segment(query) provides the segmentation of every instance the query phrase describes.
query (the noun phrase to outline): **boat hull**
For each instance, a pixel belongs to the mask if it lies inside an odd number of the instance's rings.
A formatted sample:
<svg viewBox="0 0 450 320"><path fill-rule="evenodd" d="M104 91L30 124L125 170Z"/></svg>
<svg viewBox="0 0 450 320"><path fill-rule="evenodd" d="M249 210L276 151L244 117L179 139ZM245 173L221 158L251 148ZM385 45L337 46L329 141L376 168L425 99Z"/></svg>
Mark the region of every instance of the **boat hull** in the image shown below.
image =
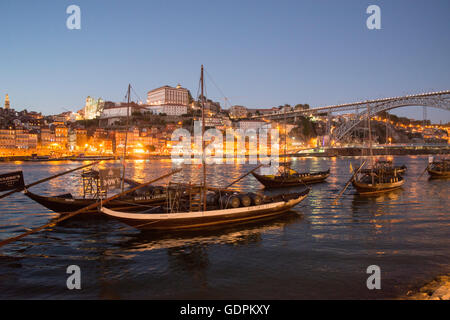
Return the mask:
<svg viewBox="0 0 450 320"><path fill-rule="evenodd" d="M287 177L277 176L271 177L263 175L260 175L254 172L251 173L257 180L267 188L275 188L292 187L318 183L324 182L330 175L329 170L324 172L301 174L297 177L298 176L291 177Z"/></svg>
<svg viewBox="0 0 450 320"><path fill-rule="evenodd" d="M428 175L429 173L430 178L449 178L450 176L450 171L441 171L429 169L427 169Z"/></svg>
<svg viewBox="0 0 450 320"><path fill-rule="evenodd" d="M395 182L389 183L380 183L372 185L367 183L359 182L355 180L352 181L352 184L359 194L364 195L378 194L381 193L388 192L401 188L404 183L403 179L400 180Z"/></svg>
<svg viewBox="0 0 450 320"><path fill-rule="evenodd" d="M285 201L281 201L254 206L236 208L194 212L173 213L163 214L161 213L149 214L118 212L107 208L102 208L101 211L105 214L121 221L140 230L151 230L156 231L198 229L231 224L245 223L275 217L288 211L307 197L309 190L300 194L295 198Z"/></svg>
<svg viewBox="0 0 450 320"><path fill-rule="evenodd" d="M38 195L27 191L25 195L48 209L60 214L65 215L76 211L98 202L98 199L81 199L67 198L60 196L47 197ZM135 199L113 200L108 203L107 206L116 210L137 211L141 211L149 206L154 206L163 204L166 200L165 195L160 198L144 199ZM81 214L82 217L103 216L96 208L95 209L89 210Z"/></svg>

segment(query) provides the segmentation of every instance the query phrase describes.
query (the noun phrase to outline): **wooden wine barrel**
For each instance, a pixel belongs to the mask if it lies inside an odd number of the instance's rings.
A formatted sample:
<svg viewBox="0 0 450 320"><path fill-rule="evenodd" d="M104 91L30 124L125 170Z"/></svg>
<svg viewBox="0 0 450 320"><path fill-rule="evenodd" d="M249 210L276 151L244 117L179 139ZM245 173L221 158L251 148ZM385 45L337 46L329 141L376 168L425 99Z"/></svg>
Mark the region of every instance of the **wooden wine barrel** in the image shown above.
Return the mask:
<svg viewBox="0 0 450 320"><path fill-rule="evenodd" d="M242 206L247 207L251 205L252 201L251 197L249 195L243 194L245 195L241 195L239 198L242 205Z"/></svg>
<svg viewBox="0 0 450 320"><path fill-rule="evenodd" d="M259 195L255 194L253 195L252 196L252 201L254 205L258 205L262 204L263 200L263 198Z"/></svg>
<svg viewBox="0 0 450 320"><path fill-rule="evenodd" d="M238 196L234 195L225 195L220 198L220 204L222 208L237 208L240 206L241 202Z"/></svg>

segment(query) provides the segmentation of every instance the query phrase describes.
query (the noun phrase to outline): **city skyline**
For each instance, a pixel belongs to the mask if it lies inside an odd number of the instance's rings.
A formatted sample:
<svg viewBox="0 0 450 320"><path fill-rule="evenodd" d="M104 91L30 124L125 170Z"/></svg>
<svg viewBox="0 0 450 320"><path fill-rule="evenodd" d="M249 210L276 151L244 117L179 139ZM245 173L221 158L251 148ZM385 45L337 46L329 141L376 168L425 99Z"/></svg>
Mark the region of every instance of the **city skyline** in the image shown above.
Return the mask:
<svg viewBox="0 0 450 320"><path fill-rule="evenodd" d="M206 66L208 97L221 102L225 108L222 91L233 105L244 105L250 108L268 108L285 104L308 103L313 107L431 91L449 90L450 81L448 53L450 46L444 39L450 29L450 23L446 16L450 5L445 1L436 1L431 5L424 1L415 1L413 8L408 1L387 2L383 1L352 1L337 3L305 1L301 3L288 1L278 4L271 1L212 3L198 1L194 3L175 2L173 6L161 1L148 2L136 1L131 4L102 2L91 3L86 1L42 3L9 1L0 3L0 9L6 16L0 23L0 34L7 45L0 53L0 60L9 62L3 64L0 79L0 96L10 95L12 109L30 109L48 114L76 111L83 106L86 96L100 97L105 100L124 101L127 83L131 82L141 100L145 101L147 91L167 84L174 86L179 83L196 95L200 63ZM366 26L366 9L371 3L381 7L382 30L368 30ZM81 30L67 30L66 25L66 9L71 3L81 7ZM428 118L437 123L450 121L448 112L428 108ZM422 107L395 109L394 113L417 119L422 119Z"/></svg>

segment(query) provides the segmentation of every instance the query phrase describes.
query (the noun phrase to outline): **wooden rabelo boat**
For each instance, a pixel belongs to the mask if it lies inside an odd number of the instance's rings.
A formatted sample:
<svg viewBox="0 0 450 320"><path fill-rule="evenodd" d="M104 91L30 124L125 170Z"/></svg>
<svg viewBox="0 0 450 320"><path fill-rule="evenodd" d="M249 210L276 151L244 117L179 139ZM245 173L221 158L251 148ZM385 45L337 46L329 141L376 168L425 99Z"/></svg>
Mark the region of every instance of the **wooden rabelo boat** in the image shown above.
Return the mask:
<svg viewBox="0 0 450 320"><path fill-rule="evenodd" d="M317 172L306 172L300 173L290 168L285 169L280 167L278 174L274 175L261 175L255 172L252 172L252 175L262 184L267 188L272 188L293 187L311 184L324 182L330 175L330 170Z"/></svg>
<svg viewBox="0 0 450 320"><path fill-rule="evenodd" d="M371 168L360 170L357 174L353 176L352 183L358 194L363 195L375 195L380 193L389 192L401 188L405 181L401 174L397 172L397 169L392 165L392 161L381 161L373 162L373 155L371 131L371 119L370 106L368 106L368 123L369 141L370 159L372 163ZM405 172L406 166L399 171Z"/></svg>
<svg viewBox="0 0 450 320"><path fill-rule="evenodd" d="M330 175L330 170L315 172L297 172L291 168L291 163L287 161L288 157L287 147L286 112L286 107L284 110L284 159L278 167L278 171L276 174L268 175L262 175L252 171L252 175L266 188L274 188L295 187L324 182Z"/></svg>
<svg viewBox="0 0 450 320"><path fill-rule="evenodd" d="M155 231L196 229L224 225L243 223L271 218L287 212L307 197L310 189L305 189L303 192L286 194L270 197L264 197L255 202L256 197L241 193L226 193L219 197L217 193L208 192L208 203L206 211L202 209L198 211L193 208L192 201L179 205L178 210L173 210L169 207L165 206L156 207L139 213L125 212L116 211L105 207L101 207L101 212L126 224L142 230L151 230Z"/></svg>
<svg viewBox="0 0 450 320"><path fill-rule="evenodd" d="M373 171L369 173L362 173L354 179L353 179L352 183L357 192L362 195L366 195L377 194L385 192L389 192L400 188L404 183L404 178L400 174L392 173L388 171L384 172L381 170Z"/></svg>
<svg viewBox="0 0 450 320"><path fill-rule="evenodd" d="M75 197L70 193L52 196L42 196L25 189L23 193L31 199L42 205L46 208L62 215L68 214L74 212L98 202L107 197L107 192L101 185L101 178L98 170L90 169L82 172L81 176L83 181L83 193L82 197ZM108 203L107 206L116 210L138 211L145 207L160 205L166 201L166 193L171 191L162 186L148 186L133 192ZM101 215L97 208L86 211L78 217L80 218L92 217L94 215ZM139 183L133 180L125 178L123 182L131 187L139 185Z"/></svg>
<svg viewBox="0 0 450 320"><path fill-rule="evenodd" d="M70 193L54 196L44 196L33 193L27 190L23 193L33 200L50 210L63 215L79 210L102 200L98 198L74 198ZM150 189L146 194L138 193L132 194L128 196L111 201L107 205L108 207L116 210L139 211L144 207L155 206L160 205L166 201L165 189L162 187L157 187ZM90 217L99 214L98 209L93 209L85 212L79 217Z"/></svg>
<svg viewBox="0 0 450 320"><path fill-rule="evenodd" d="M148 209L138 213L134 212L122 212L103 207L99 210L105 214L136 228L146 230L180 230L193 229L248 222L274 217L287 212L306 198L309 192L307 188L300 192L279 195L270 197L233 191L228 189L220 189L207 186L204 135L205 131L204 102L204 89L203 66L201 66L201 85L202 125L202 183L198 185L185 184L179 185L179 189L175 193L167 194L168 199L165 205Z"/></svg>
<svg viewBox="0 0 450 320"><path fill-rule="evenodd" d="M431 162L426 169L430 177L431 178L435 179L436 178L449 178L450 176L450 159L443 159L443 160Z"/></svg>

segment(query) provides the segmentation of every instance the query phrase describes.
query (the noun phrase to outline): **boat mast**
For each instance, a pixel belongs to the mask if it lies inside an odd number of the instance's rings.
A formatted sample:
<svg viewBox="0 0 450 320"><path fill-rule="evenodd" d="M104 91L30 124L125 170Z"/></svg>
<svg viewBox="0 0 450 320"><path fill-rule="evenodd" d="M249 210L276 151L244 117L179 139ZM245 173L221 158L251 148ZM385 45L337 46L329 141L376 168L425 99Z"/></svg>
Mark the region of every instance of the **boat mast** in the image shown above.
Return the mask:
<svg viewBox="0 0 450 320"><path fill-rule="evenodd" d="M121 187L123 193L124 191L124 187L125 171L126 167L125 163L127 146L127 141L129 126L129 116L130 96L130 92L131 86L129 83L127 95L128 96L127 103L127 113L126 130L125 141L123 155L123 165L122 182L122 186Z"/></svg>
<svg viewBox="0 0 450 320"><path fill-rule="evenodd" d="M370 157L371 169L371 173L372 185L374 185L375 181L373 173L373 155L372 144L371 125L371 117L370 110L371 112L370 106L371 105L367 104L368 112L368 121L369 139L369 145Z"/></svg>
<svg viewBox="0 0 450 320"><path fill-rule="evenodd" d="M370 113L371 109L369 104L367 105L368 111L368 121L369 139L369 146L371 161L371 166L373 163L373 156L372 143L371 126L371 117Z"/></svg>
<svg viewBox="0 0 450 320"><path fill-rule="evenodd" d="M386 118L385 116L386 126L385 130L386 132L385 144L387 147L388 141L388 127L389 115L387 111L386 113Z"/></svg>
<svg viewBox="0 0 450 320"><path fill-rule="evenodd" d="M284 142L284 158L285 166L287 163L287 138L286 123L287 121L286 116L286 111L287 107L285 104L284 109ZM285 169L286 170L287 170L286 166Z"/></svg>
<svg viewBox="0 0 450 320"><path fill-rule="evenodd" d="M201 67L201 94L202 116L202 157L203 179L203 188L202 192L203 204L203 211L206 211L206 187L207 189L206 180L206 172L205 151L205 144L204 137L205 131L204 102L204 68L202 64Z"/></svg>

